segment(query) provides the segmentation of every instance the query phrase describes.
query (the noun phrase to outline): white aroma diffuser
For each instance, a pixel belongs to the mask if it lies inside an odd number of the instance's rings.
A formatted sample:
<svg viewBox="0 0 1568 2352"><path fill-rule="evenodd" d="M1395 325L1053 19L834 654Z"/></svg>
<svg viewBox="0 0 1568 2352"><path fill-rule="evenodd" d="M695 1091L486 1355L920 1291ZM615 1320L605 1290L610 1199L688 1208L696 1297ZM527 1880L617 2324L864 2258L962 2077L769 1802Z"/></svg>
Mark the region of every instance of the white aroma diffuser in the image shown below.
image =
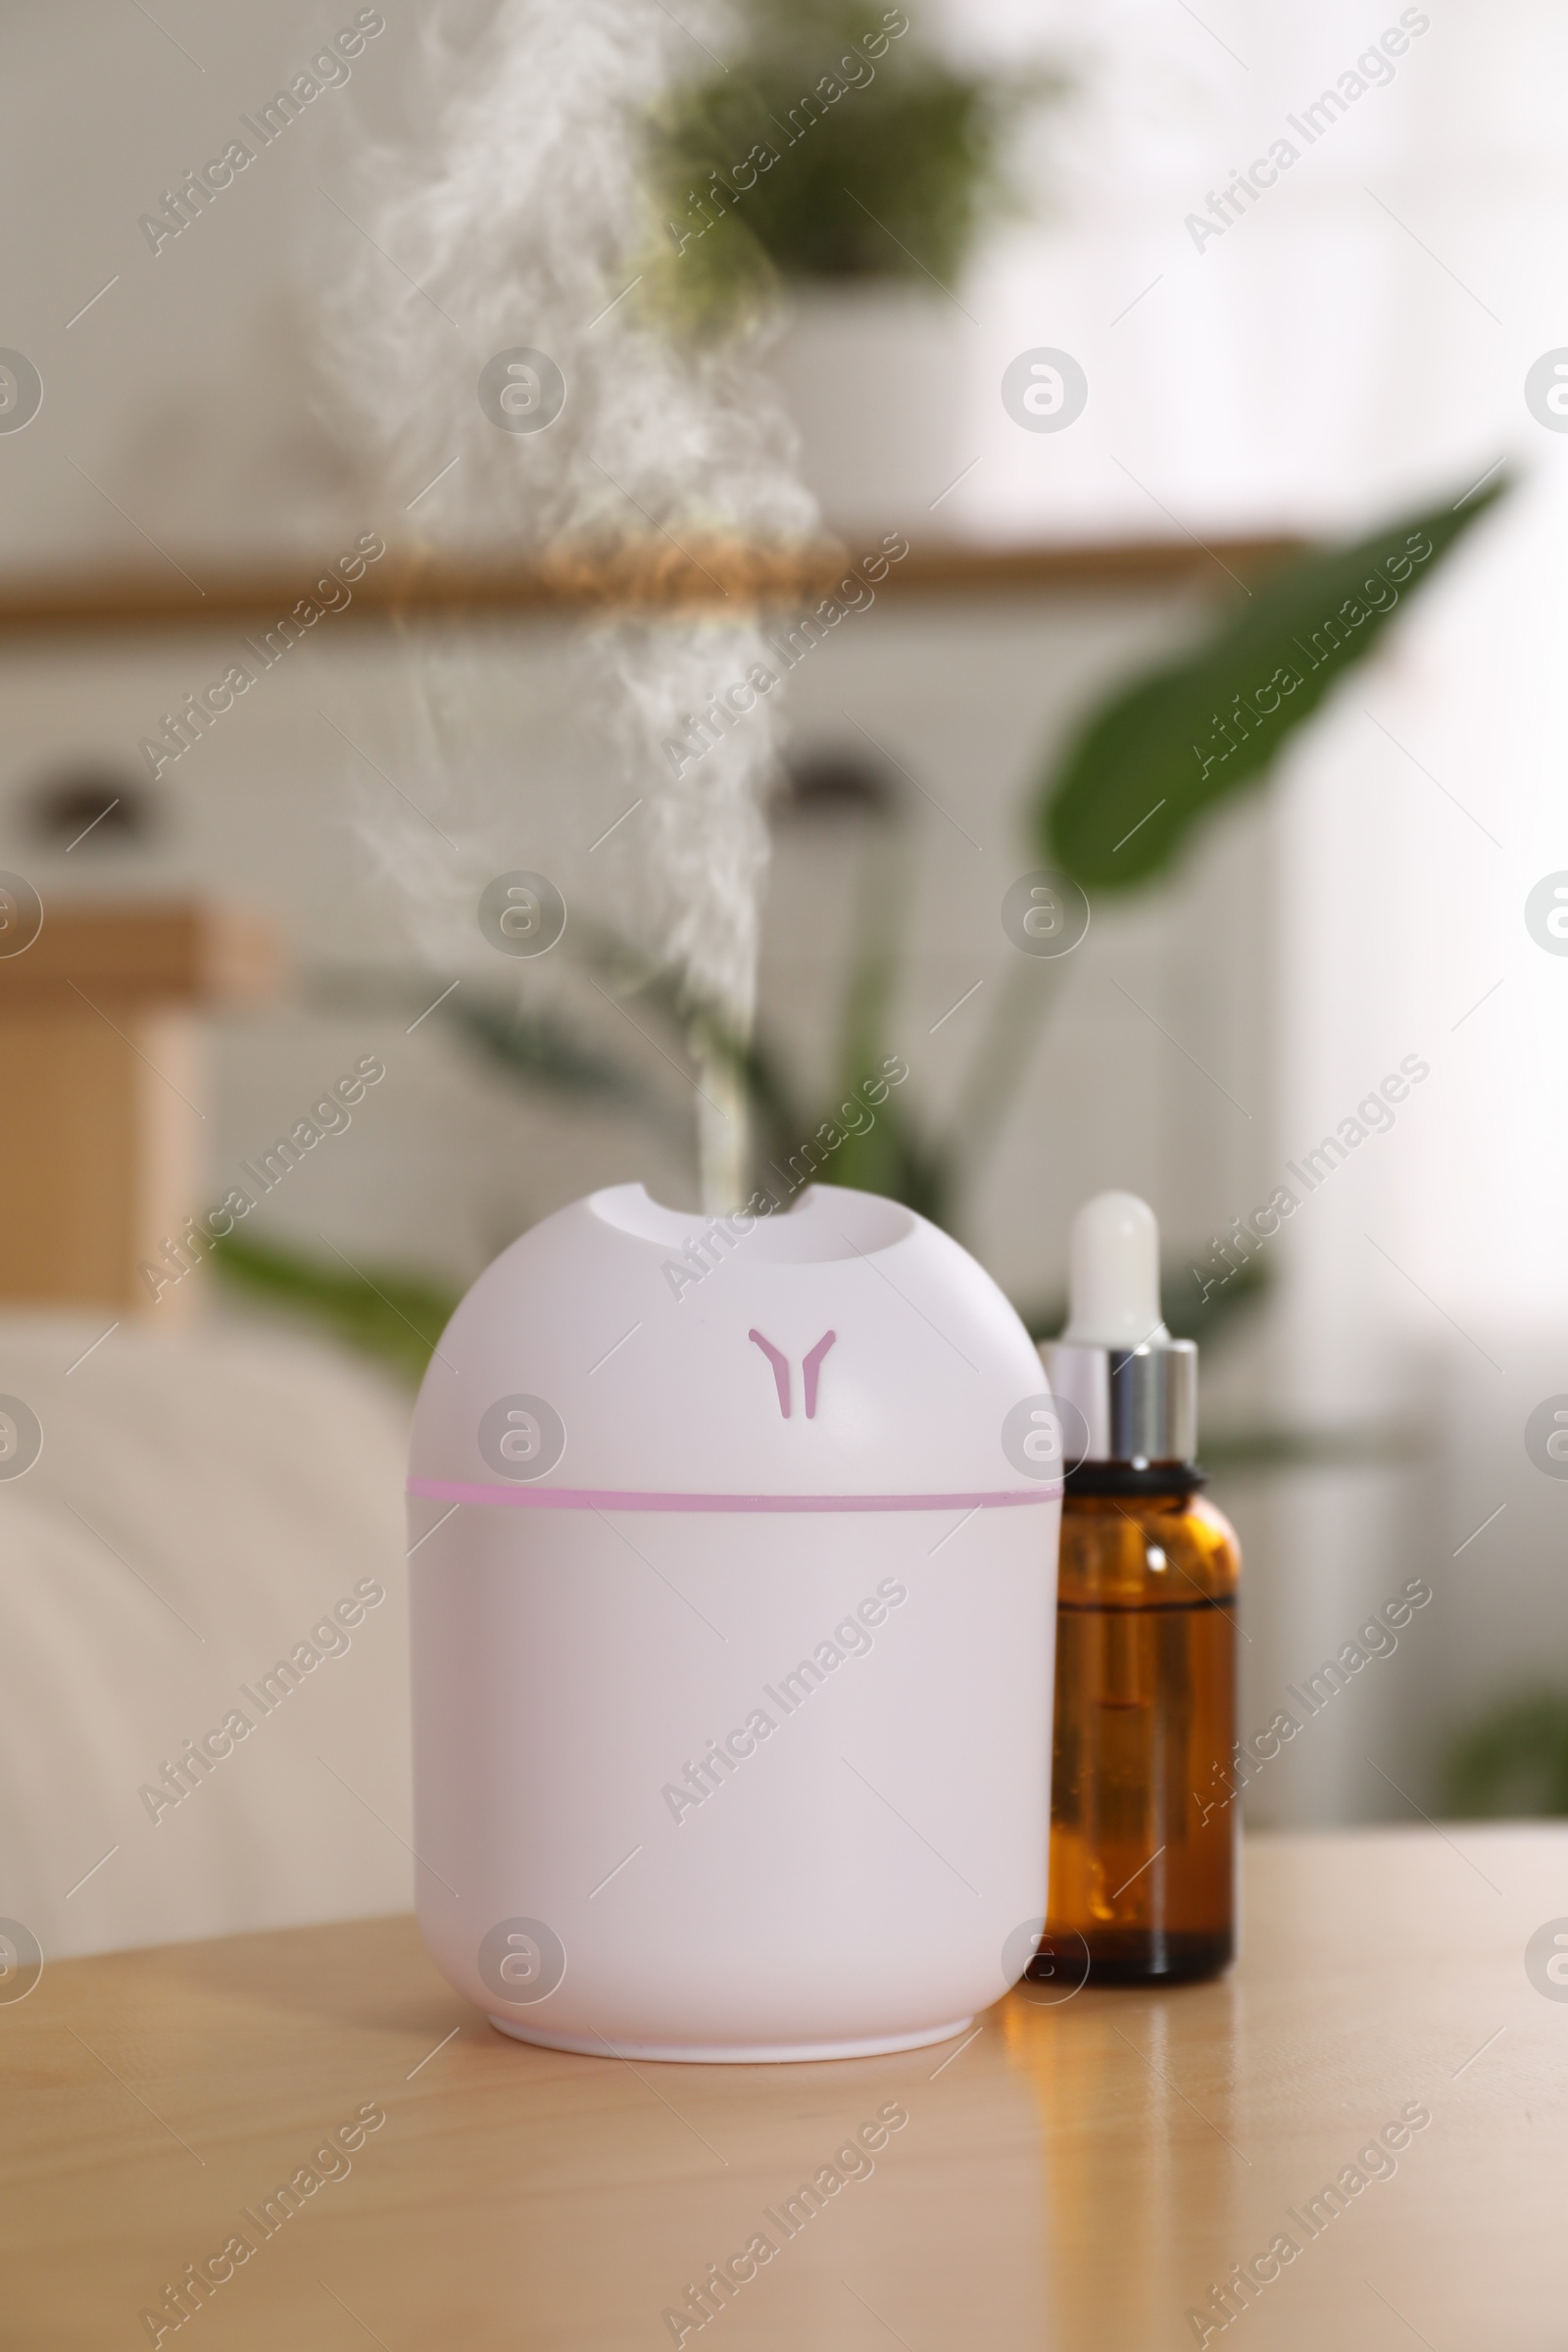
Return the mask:
<svg viewBox="0 0 1568 2352"><path fill-rule="evenodd" d="M1059 1465L1037 1351L1004 1296L958 1244L906 1208L860 1192L815 1187L788 1213L704 1222L658 1205L636 1184L600 1192L535 1226L478 1279L444 1334L417 1399L410 1482L418 1919L448 1979L509 2034L557 2048L662 2060L787 2060L868 2054L943 2040L1021 1975L1045 1914Z"/></svg>

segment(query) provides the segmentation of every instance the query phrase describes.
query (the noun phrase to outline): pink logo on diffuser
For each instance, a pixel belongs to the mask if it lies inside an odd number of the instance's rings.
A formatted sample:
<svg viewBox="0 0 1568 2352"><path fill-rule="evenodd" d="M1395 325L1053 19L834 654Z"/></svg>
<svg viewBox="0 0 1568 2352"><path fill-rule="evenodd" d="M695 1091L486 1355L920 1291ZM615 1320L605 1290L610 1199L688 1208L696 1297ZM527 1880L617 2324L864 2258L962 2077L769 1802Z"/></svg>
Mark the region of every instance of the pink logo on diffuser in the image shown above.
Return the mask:
<svg viewBox="0 0 1568 2352"><path fill-rule="evenodd" d="M748 1334L749 1340L760 1348L772 1368L781 1415L786 1419L792 1416L792 1378L789 1358L754 1327ZM821 1364L836 1341L836 1333L830 1329L815 1344L802 1361L805 1414L808 1419L815 1418Z"/></svg>

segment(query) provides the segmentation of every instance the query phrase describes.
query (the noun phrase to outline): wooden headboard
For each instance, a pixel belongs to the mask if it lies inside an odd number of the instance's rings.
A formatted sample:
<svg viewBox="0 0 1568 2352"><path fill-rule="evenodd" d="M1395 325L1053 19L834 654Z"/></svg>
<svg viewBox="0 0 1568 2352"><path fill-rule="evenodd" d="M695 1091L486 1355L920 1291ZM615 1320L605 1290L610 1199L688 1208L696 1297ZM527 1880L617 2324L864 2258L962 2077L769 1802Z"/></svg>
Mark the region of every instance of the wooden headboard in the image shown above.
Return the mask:
<svg viewBox="0 0 1568 2352"><path fill-rule="evenodd" d="M199 1021L205 1008L255 1002L270 992L278 963L272 927L257 915L199 902L39 901L11 875L0 878L0 1303L93 1304L134 1313L151 1307L153 1296L136 1268L201 1205L209 1131Z"/></svg>

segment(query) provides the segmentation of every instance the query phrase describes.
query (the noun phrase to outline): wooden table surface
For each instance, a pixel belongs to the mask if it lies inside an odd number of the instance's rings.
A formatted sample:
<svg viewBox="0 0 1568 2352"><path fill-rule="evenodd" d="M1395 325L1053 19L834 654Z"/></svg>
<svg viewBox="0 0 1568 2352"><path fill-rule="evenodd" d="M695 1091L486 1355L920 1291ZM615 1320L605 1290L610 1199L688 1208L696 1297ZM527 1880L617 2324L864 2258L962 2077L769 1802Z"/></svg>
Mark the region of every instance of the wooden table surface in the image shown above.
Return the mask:
<svg viewBox="0 0 1568 2352"><path fill-rule="evenodd" d="M1568 1999L1526 1972L1530 1937L1568 1912L1568 1825L1370 1832L1250 1841L1244 1960L1229 1981L1160 1993L1087 1990L1063 2001L1011 1993L967 2041L885 2059L760 2068L635 2064L548 2053L501 2036L442 1983L404 1918L49 1963L29 1997L0 2008L0 2342L21 2352L101 2352L154 2340L143 2312L239 2231L255 2248L166 2345L198 2340L207 2352L518 2347L624 2352L675 2342L688 2289L760 2234L774 2249L699 2331L690 2310L681 2340L745 2352L1121 2351L1244 2338L1248 2347L1556 2351L1568 2343ZM326 2178L266 2237L251 2216L302 2167ZM843 2180L787 2236L783 2205L829 2165ZM1208 2299L1241 2263L1256 2280L1227 2325ZM872 2157L834 2158L877 2117L906 2116ZM337 2128L380 2114L354 2152L312 2161Z"/></svg>

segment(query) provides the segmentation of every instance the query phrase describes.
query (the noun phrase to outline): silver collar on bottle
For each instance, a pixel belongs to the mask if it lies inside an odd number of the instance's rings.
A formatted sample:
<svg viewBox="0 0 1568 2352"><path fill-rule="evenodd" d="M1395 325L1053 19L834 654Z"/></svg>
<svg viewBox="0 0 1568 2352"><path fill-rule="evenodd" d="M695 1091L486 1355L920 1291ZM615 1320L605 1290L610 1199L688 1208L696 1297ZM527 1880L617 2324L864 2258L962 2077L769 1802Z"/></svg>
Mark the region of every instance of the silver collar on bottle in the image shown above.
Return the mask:
<svg viewBox="0 0 1568 2352"><path fill-rule="evenodd" d="M1083 1460L1128 1463L1137 1468L1157 1464L1194 1462L1197 1449L1197 1346L1189 1340L1160 1340L1130 1350L1064 1341L1046 1343L1039 1349L1054 1396L1077 1409L1089 1437Z"/></svg>

